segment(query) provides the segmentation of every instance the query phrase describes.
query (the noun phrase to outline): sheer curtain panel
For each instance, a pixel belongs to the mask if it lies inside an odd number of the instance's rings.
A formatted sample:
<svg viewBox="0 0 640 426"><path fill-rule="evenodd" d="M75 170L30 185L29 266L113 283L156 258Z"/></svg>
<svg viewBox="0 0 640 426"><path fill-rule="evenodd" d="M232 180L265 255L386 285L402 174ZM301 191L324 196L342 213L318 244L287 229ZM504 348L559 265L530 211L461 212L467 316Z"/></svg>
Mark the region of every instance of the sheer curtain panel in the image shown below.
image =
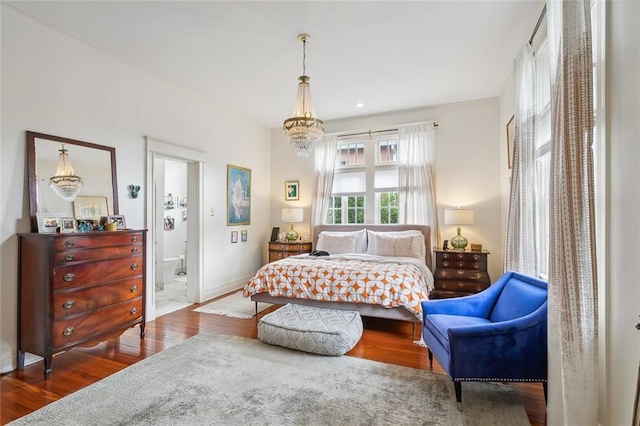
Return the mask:
<svg viewBox="0 0 640 426"><path fill-rule="evenodd" d="M434 247L439 247L441 242L436 201L435 176L435 123L426 123L418 125L400 127L398 131L398 145L397 149L398 161L398 224L422 224L431 226L432 240Z"/></svg>
<svg viewBox="0 0 640 426"><path fill-rule="evenodd" d="M311 229L312 233L315 226L325 223L327 215L332 192L333 183L337 148L337 136L333 135L323 136L322 142L317 145L314 155L315 166L315 170L311 220Z"/></svg>
<svg viewBox="0 0 640 426"><path fill-rule="evenodd" d="M514 77L515 89L515 135L513 163L511 178L510 198L506 244L506 269L516 271L538 278L539 273L538 262L537 227L535 143L536 137L536 73L533 49L528 42L520 50L516 60Z"/></svg>
<svg viewBox="0 0 640 426"><path fill-rule="evenodd" d="M549 392L548 425L598 425L597 341L597 289L593 161L592 147L594 122L593 97L593 65L589 0L547 1L548 25L551 59L551 119L550 212L549 341Z"/></svg>

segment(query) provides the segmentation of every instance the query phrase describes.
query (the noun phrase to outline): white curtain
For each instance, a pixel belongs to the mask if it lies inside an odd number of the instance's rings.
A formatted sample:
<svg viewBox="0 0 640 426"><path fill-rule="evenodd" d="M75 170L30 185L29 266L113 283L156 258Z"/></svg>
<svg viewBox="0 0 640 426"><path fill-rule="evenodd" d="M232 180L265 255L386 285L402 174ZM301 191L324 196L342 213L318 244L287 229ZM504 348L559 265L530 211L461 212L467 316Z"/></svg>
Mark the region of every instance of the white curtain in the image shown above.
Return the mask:
<svg viewBox="0 0 640 426"><path fill-rule="evenodd" d="M337 146L337 136L330 135L323 137L323 141L317 145L314 155L315 166L315 170L311 220L311 234L315 226L325 223L331 198L334 175Z"/></svg>
<svg viewBox="0 0 640 426"><path fill-rule="evenodd" d="M528 42L520 50L516 60L514 77L515 93L515 131L513 163L511 178L510 200L508 216L508 224L506 242L506 269L520 272L537 278L539 273L538 257L536 205L536 166L535 162L536 118L536 71L533 50Z"/></svg>
<svg viewBox="0 0 640 426"><path fill-rule="evenodd" d="M398 161L398 223L403 224L422 224L431 226L431 240L434 248L439 247L441 243L436 201L435 176L435 127L433 122L418 125L408 126L399 128L397 151Z"/></svg>
<svg viewBox="0 0 640 426"><path fill-rule="evenodd" d="M593 101L593 65L589 0L557 1L547 2L549 40L551 56L551 123L552 127L550 181L550 248L549 305L549 390L548 425L596 425L598 421L597 342L597 282L595 238L593 156L592 148L594 120Z"/></svg>

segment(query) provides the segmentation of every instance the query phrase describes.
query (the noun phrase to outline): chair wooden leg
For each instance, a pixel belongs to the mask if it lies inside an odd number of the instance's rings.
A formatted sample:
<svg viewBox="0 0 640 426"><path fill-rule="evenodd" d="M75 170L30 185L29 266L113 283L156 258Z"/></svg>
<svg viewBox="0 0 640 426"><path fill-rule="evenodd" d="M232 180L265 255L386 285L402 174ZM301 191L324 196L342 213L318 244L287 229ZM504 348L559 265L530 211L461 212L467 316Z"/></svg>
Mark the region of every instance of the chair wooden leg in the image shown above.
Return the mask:
<svg viewBox="0 0 640 426"><path fill-rule="evenodd" d="M454 381L454 385L457 403L457 407L459 411L462 411L461 391L461 382L459 381Z"/></svg>
<svg viewBox="0 0 640 426"><path fill-rule="evenodd" d="M545 404L547 404L547 382L543 382L543 389L545 401Z"/></svg>
<svg viewBox="0 0 640 426"><path fill-rule="evenodd" d="M428 358L429 360L431 370L433 366L433 355L432 351L428 348Z"/></svg>

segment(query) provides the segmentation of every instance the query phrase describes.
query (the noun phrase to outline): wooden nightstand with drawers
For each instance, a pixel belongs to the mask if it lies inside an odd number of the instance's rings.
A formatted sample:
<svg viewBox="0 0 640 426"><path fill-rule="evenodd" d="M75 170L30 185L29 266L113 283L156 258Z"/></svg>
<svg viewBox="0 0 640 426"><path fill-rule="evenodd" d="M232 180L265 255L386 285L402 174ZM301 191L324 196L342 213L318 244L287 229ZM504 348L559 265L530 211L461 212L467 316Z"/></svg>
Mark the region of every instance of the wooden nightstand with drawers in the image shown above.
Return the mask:
<svg viewBox="0 0 640 426"><path fill-rule="evenodd" d="M487 269L488 265L487 258L489 252L485 251L436 250L436 259L434 275L434 282L435 288L430 295L431 299L447 298L464 296L477 293L489 287L491 282Z"/></svg>
<svg viewBox="0 0 640 426"><path fill-rule="evenodd" d="M269 262L271 262L295 255L307 253L310 253L312 248L312 242L293 241L295 242L269 242Z"/></svg>

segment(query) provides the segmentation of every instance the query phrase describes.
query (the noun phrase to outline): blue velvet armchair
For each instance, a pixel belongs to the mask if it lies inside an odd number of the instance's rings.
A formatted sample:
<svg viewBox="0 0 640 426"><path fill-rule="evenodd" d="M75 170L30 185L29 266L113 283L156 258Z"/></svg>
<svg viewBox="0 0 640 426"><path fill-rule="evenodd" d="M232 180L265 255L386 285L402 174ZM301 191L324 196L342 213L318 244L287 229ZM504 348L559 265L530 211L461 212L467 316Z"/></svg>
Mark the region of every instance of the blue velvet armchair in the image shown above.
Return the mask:
<svg viewBox="0 0 640 426"><path fill-rule="evenodd" d="M431 365L434 354L442 367L453 380L458 407L462 408L461 381L489 381L542 382L546 399L547 363L547 282L518 273L509 271L487 289L474 295L450 299L422 301L423 321L423 339L427 346Z"/></svg>

